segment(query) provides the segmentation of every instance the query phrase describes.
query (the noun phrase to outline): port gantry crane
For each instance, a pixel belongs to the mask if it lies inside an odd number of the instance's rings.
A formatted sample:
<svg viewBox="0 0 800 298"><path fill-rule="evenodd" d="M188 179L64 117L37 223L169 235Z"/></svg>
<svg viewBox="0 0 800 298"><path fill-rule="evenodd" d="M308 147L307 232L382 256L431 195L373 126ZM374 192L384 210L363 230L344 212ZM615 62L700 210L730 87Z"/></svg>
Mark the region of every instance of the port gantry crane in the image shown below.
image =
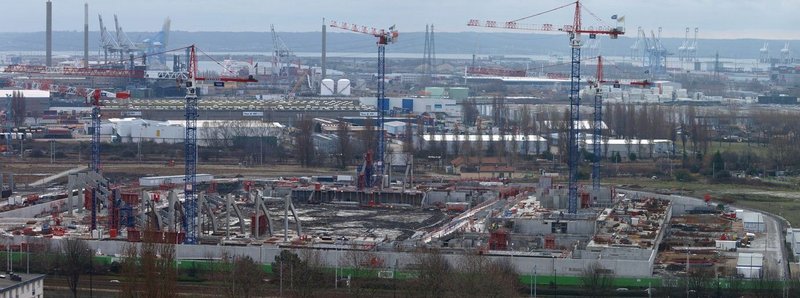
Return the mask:
<svg viewBox="0 0 800 298"><path fill-rule="evenodd" d="M611 17L617 21L617 26L582 27L581 11L583 7L578 0L555 8L518 19L506 22L488 21L482 22L476 19L470 20L467 25L472 26L504 29L538 31L555 32L561 31L569 34L571 51L570 96L570 116L568 150L569 184L568 207L568 213L573 214L577 213L578 205L578 194L577 173L579 158L577 139L577 126L580 119L580 66L581 58L582 34L588 34L590 39L594 39L599 35L609 35L613 40L625 33L624 27L619 24L624 22L624 17ZM523 24L517 22L574 5L574 13L573 24L559 27L549 24ZM595 14L588 12L593 16Z"/></svg>
<svg viewBox="0 0 800 298"><path fill-rule="evenodd" d="M372 27L361 26L344 22L331 21L329 26L359 33L372 35L378 39L376 43L378 48L378 67L377 78L378 82L377 91L377 102L376 106L377 112L379 133L378 138L376 164L377 168L375 181L378 182L381 188L383 187L385 139L384 130L385 114L388 107L388 102L385 96L385 46L392 43L396 42L399 34L394 25L385 30ZM366 182L367 187L373 186L372 177L367 177Z"/></svg>

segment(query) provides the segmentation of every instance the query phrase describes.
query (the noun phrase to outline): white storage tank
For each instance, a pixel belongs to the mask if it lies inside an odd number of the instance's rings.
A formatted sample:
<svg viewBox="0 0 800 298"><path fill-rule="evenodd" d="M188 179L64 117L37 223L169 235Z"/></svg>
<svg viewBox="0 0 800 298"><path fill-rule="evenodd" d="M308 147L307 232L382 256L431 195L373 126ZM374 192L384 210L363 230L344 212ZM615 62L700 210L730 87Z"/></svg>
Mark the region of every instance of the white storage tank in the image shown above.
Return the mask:
<svg viewBox="0 0 800 298"><path fill-rule="evenodd" d="M329 96L333 95L336 91L335 89L334 80L330 79L323 79L321 82L320 95L325 96Z"/></svg>
<svg viewBox="0 0 800 298"><path fill-rule="evenodd" d="M339 79L337 83L338 94L340 95L349 96L351 93L351 83L349 79Z"/></svg>

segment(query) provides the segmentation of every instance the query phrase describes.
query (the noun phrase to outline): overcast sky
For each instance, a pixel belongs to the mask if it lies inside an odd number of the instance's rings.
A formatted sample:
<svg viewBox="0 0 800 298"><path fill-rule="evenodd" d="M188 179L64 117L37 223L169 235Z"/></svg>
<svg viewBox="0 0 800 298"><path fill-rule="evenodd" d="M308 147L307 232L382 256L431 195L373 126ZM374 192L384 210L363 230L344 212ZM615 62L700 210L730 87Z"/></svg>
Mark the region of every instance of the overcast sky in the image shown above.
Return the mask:
<svg viewBox="0 0 800 298"><path fill-rule="evenodd" d="M475 18L502 21L512 20L560 6L570 1L560 0L396 0L392 1L370 0L187 0L90 0L90 31L98 30L97 14L102 14L109 28L113 28L113 14L117 14L124 30L128 32L159 30L164 19L168 17L172 19L172 30L191 31L269 31L269 24L274 24L277 31L319 31L323 18L379 27L387 27L395 23L401 32L423 32L425 24L434 23L438 32L490 31L486 29L466 27L467 20ZM624 15L628 31L633 34L638 26L651 31L663 26L664 36L683 37L686 27L700 27L699 38L751 38L800 40L800 0L583 0L582 4L607 24L611 24L610 15ZM4 12L0 28L4 32L32 32L45 30L45 0L0 0ZM83 0L54 0L53 25L56 31L83 30ZM539 24L546 23L561 25L571 23L571 10L561 10L524 21ZM584 12L584 26L602 23L596 18Z"/></svg>

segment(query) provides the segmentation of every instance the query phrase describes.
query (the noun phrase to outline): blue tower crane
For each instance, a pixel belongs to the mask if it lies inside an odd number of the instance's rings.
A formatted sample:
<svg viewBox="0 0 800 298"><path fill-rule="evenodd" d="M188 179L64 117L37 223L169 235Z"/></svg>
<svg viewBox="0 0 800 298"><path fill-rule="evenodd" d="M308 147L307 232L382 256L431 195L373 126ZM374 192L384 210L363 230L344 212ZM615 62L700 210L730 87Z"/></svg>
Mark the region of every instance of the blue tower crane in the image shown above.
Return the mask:
<svg viewBox="0 0 800 298"><path fill-rule="evenodd" d="M91 142L91 161L90 170L99 173L100 171L100 133L101 129L100 116L100 106L101 90L96 89L91 93L92 115L92 129L93 127Z"/></svg>
<svg viewBox="0 0 800 298"><path fill-rule="evenodd" d="M598 191L600 187L600 162L601 158L602 124L602 92L600 88L600 84L603 83L603 71L602 56L597 56L598 61L596 82L594 98L594 110L593 133L593 154L594 158L592 166L592 188L594 191Z"/></svg>
<svg viewBox="0 0 800 298"><path fill-rule="evenodd" d="M611 16L617 22L617 26L601 26L585 29L581 28L581 12L582 6L578 0L552 9L515 20L500 23L496 21L487 21L483 22L473 19L468 22L468 26L521 30L560 32L568 32L570 39L571 55L570 92L569 96L570 104L570 118L568 144L569 187L568 192L568 213L573 214L577 213L578 205L578 188L577 177L579 162L579 150L577 142L578 138L576 127L580 118L580 69L582 40L580 35L587 34L591 40L600 35L609 35L612 40L625 33L624 26L619 23L624 23L624 17ZM559 27L549 24L523 24L517 22L573 5L575 6L573 24Z"/></svg>
<svg viewBox="0 0 800 298"><path fill-rule="evenodd" d="M92 124L91 153L91 165L90 170L98 174L99 175L101 171L100 162L100 134L101 130L100 111L100 101L102 93L100 89L96 89L91 93L92 115ZM98 192L96 188L91 189L91 230L95 230L97 227L97 210Z"/></svg>
<svg viewBox="0 0 800 298"><path fill-rule="evenodd" d="M378 79L376 101L376 106L378 121L378 127L379 131L375 167L375 178L369 177L365 179L374 179L375 183L367 183L367 186L378 184L382 189L383 185L385 150L385 129L384 125L385 115L388 111L389 107L388 99L385 98L385 46L389 44L397 41L399 34L394 25L388 28L388 30L372 28L341 22L331 21L330 26L359 33L371 35L378 38L377 44L378 50L377 81Z"/></svg>
<svg viewBox="0 0 800 298"><path fill-rule="evenodd" d="M197 59L194 44L189 47L189 65L188 69L189 79L186 83L185 108L186 127L185 132L185 164L184 193L185 199L184 203L185 219L183 222L183 228L186 234L185 240L185 244L196 244L198 235L196 222L197 216L196 179L197 153L197 129L198 107L198 100L196 83L197 75Z"/></svg>

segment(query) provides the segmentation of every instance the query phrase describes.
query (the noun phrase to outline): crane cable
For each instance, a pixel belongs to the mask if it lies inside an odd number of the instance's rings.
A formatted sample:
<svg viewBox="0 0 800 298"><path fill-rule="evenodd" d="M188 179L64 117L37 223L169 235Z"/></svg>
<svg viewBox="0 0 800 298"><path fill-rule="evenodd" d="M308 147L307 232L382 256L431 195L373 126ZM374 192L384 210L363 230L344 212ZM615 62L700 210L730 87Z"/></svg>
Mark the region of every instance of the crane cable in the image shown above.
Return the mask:
<svg viewBox="0 0 800 298"><path fill-rule="evenodd" d="M549 10L538 13L524 17L510 21L511 22L515 22L527 19L541 15L554 11L558 10L565 7L578 3L575 1Z"/></svg>

